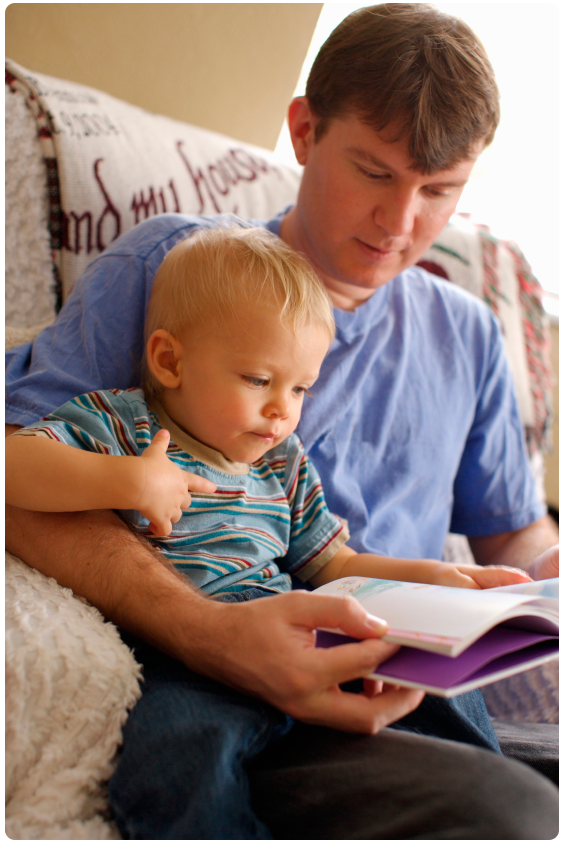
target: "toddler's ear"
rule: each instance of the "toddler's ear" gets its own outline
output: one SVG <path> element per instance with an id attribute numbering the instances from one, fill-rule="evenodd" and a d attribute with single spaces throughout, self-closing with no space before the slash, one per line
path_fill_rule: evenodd
<path id="1" fill-rule="evenodd" d="M 182 352 L 182 348 L 179 342 L 169 333 L 162 329 L 157 329 L 150 337 L 147 344 L 147 365 L 154 376 L 165 388 L 177 388 L 180 384 L 181 378 L 179 364 Z"/>

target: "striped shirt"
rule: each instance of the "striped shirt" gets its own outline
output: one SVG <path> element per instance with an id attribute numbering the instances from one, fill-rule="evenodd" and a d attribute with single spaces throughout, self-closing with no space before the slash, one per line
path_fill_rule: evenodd
<path id="1" fill-rule="evenodd" d="M 264 563 L 262 569 L 221 591 L 236 591 L 254 586 L 276 593 L 291 589 L 291 573 L 306 582 L 329 561 L 349 538 L 346 523 L 328 511 L 318 474 L 306 455 L 298 437 L 294 433 L 251 465 L 229 461 L 222 454 L 195 440 L 179 428 L 155 401 L 149 408 L 141 389 L 93 391 L 73 399 L 35 424 L 20 431 L 20 435 L 42 435 L 81 449 L 112 455 L 140 456 L 161 427 L 169 430 L 171 438 L 166 455 L 181 468 L 211 481 L 218 487 L 213 494 L 193 493 L 191 504 L 168 537 L 156 537 L 148 530 L 149 521 L 136 511 L 121 511 L 122 516 L 196 586 L 207 591 L 206 584 L 225 575 Z"/>

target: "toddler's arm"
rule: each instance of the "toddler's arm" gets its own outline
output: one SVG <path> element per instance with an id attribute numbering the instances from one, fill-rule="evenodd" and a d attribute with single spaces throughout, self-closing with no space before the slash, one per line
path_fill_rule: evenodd
<path id="1" fill-rule="evenodd" d="M 370 554 L 359 554 L 344 545 L 324 567 L 311 578 L 310 582 L 316 587 L 346 576 L 363 576 L 409 582 L 428 583 L 465 588 L 482 589 L 514 583 L 532 581 L 527 573 L 519 569 L 500 565 L 495 566 L 461 565 L 434 560 L 421 560 L 401 559 Z"/>
<path id="2" fill-rule="evenodd" d="M 112 456 L 78 449 L 45 437 L 14 435 L 6 439 L 6 502 L 24 509 L 48 512 L 69 512 L 100 509 L 137 510 L 150 521 L 150 530 L 157 535 L 168 535 L 191 501 L 189 490 L 212 493 L 215 489 L 215 484 L 179 469 L 166 455 L 170 434 L 162 429 L 156 435 L 151 444 L 140 457 Z"/>

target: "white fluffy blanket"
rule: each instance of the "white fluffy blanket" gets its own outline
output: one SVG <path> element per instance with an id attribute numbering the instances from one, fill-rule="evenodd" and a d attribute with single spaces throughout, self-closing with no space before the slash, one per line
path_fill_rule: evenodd
<path id="1" fill-rule="evenodd" d="M 139 682 L 140 668 L 120 638 L 114 625 L 105 621 L 98 611 L 18 559 L 6 554 L 6 834 L 13 839 L 119 839 L 120 835 L 108 818 L 104 785 L 112 773 L 125 719 L 140 694 Z"/>

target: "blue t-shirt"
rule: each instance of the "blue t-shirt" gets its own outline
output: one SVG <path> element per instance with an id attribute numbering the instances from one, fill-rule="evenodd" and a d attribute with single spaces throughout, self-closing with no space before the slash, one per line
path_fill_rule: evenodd
<path id="1" fill-rule="evenodd" d="M 329 509 L 349 521 L 350 544 L 353 549 L 396 556 L 440 558 L 447 530 L 476 537 L 518 530 L 544 515 L 528 465 L 512 380 L 499 327 L 490 310 L 474 296 L 414 266 L 381 287 L 354 312 L 335 311 L 337 333 L 310 399 L 306 397 L 298 434 L 320 475 Z M 6 394 L 6 422 L 30 425 L 74 396 L 102 388 L 128 388 L 139 383 L 139 364 L 143 350 L 143 324 L 153 278 L 163 258 L 170 248 L 198 227 L 231 223 L 230 217 L 200 218 L 181 215 L 165 215 L 152 218 L 120 237 L 85 271 L 54 324 L 34 341 L 7 353 Z M 269 223 L 253 222 L 279 234 L 280 216 Z"/>

